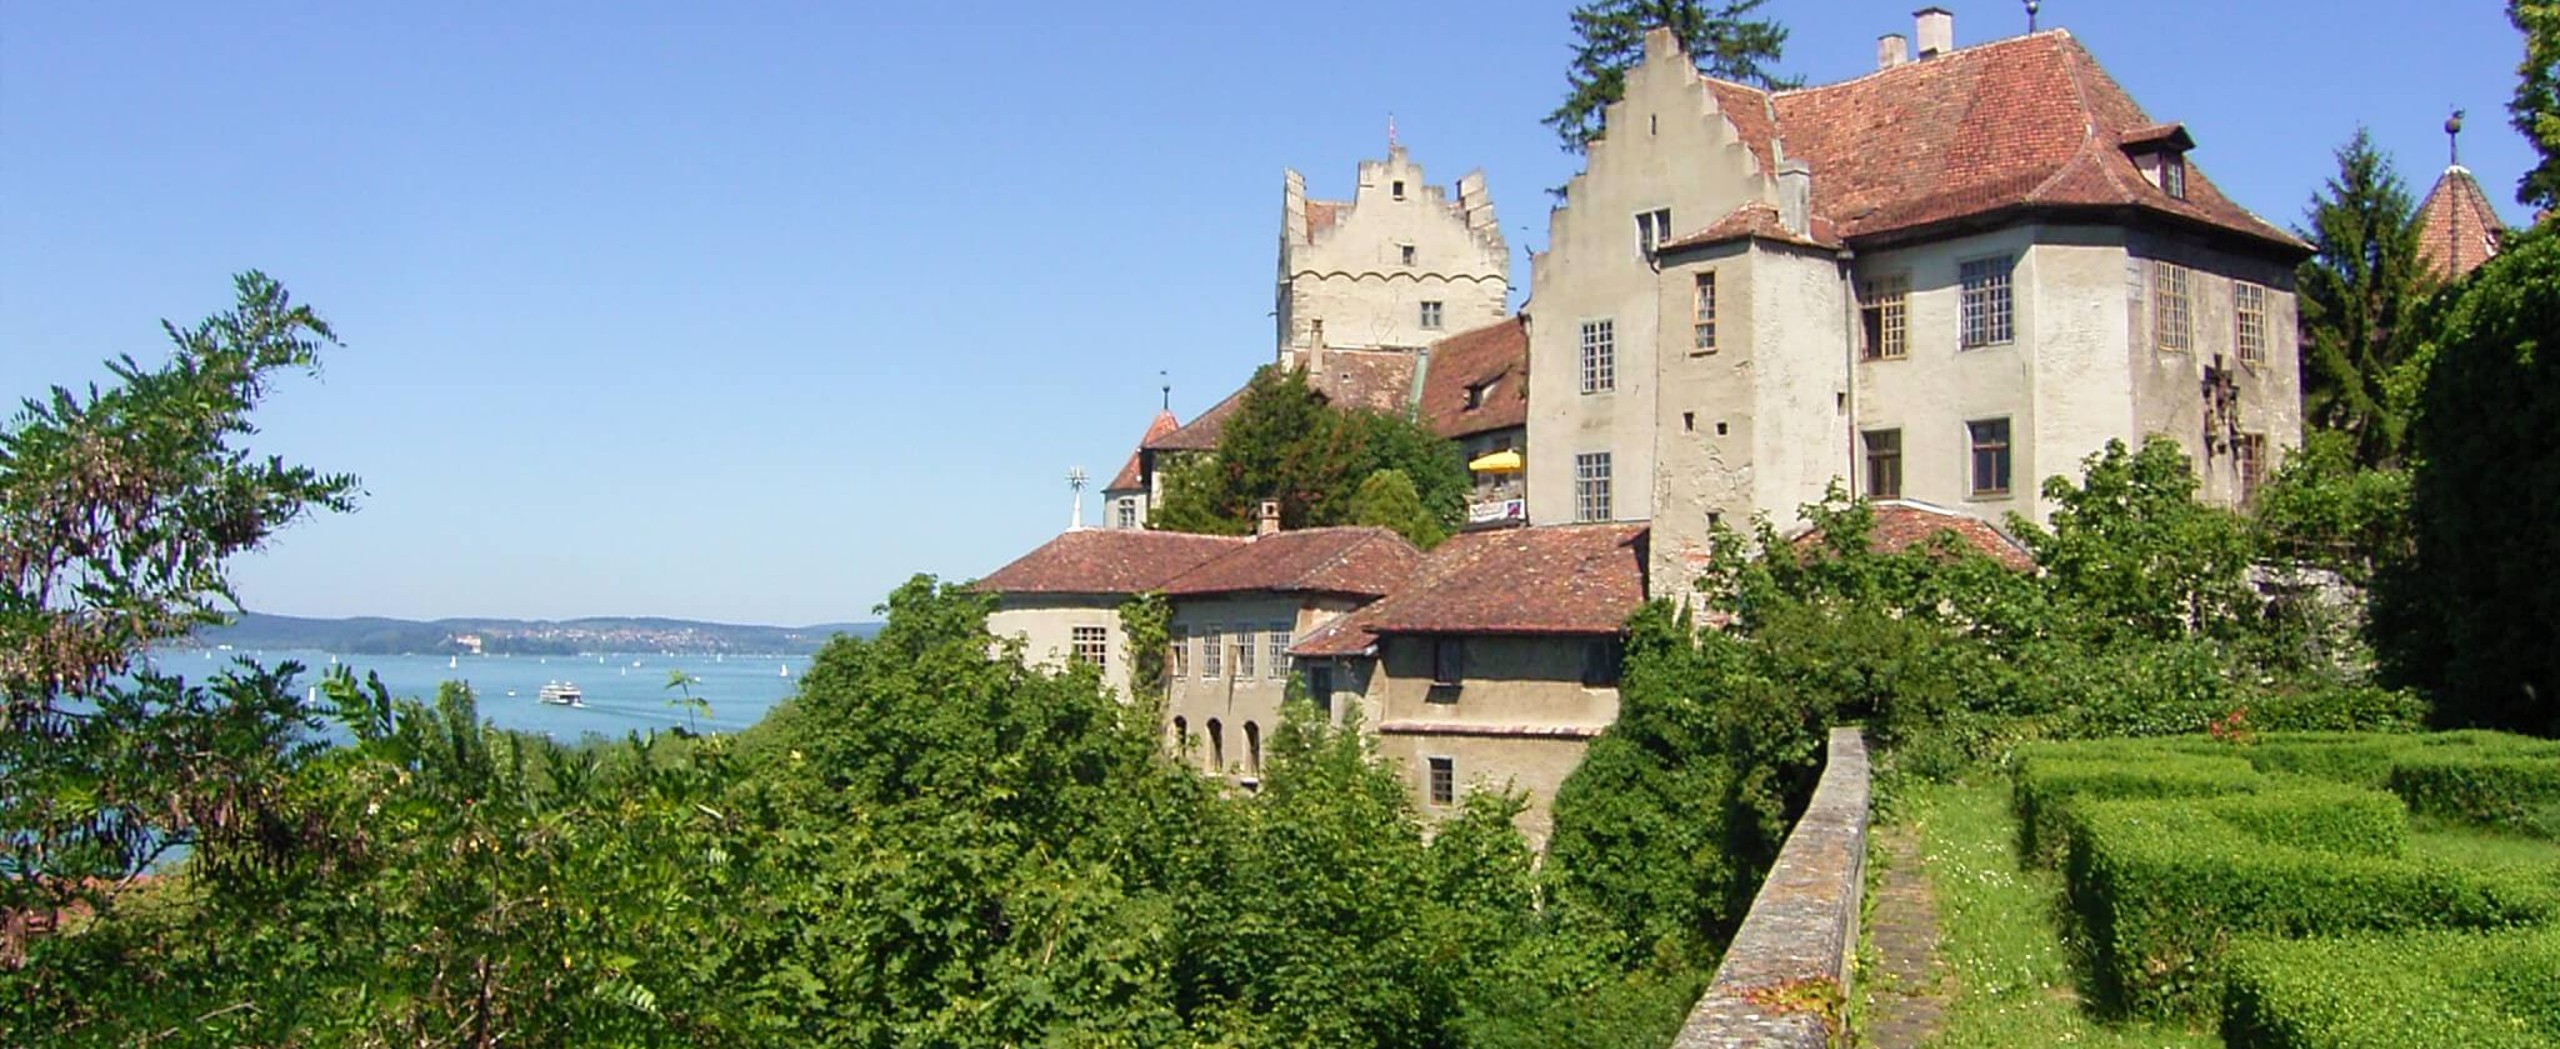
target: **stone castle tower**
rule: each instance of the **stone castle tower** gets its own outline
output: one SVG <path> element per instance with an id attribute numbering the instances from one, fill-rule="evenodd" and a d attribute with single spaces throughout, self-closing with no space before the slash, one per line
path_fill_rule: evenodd
<path id="1" fill-rule="evenodd" d="M 1481 171 L 1460 178 L 1451 194 L 1429 183 L 1401 146 L 1391 144 L 1387 159 L 1362 161 L 1352 201 L 1309 200 L 1300 173 L 1286 171 L 1276 304 L 1277 357 L 1285 361 L 1312 348 L 1420 349 L 1450 334 L 1481 326 L 1506 317 L 1509 257 Z"/>

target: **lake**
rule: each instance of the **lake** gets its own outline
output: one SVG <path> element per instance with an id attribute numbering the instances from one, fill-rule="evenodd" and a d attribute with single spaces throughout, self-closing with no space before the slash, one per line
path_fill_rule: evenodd
<path id="1" fill-rule="evenodd" d="M 149 660 L 158 671 L 198 679 L 220 670 L 234 657 L 246 657 L 268 667 L 289 660 L 303 664 L 302 688 L 316 687 L 334 660 L 351 668 L 361 682 L 367 673 L 376 673 L 393 696 L 432 701 L 442 681 L 462 681 L 474 689 L 481 717 L 501 728 L 546 734 L 567 743 L 593 733 L 617 738 L 631 731 L 693 724 L 703 731 L 736 731 L 756 723 L 774 705 L 793 693 L 812 656 L 621 653 L 568 656 L 462 656 L 336 655 L 315 651 L 217 651 L 186 649 L 154 652 Z M 667 703 L 682 693 L 666 687 L 671 672 L 680 671 L 693 678 L 692 693 L 710 703 L 710 715 L 697 717 Z M 544 704 L 535 697 L 550 682 L 575 683 L 583 693 L 583 709 Z"/>

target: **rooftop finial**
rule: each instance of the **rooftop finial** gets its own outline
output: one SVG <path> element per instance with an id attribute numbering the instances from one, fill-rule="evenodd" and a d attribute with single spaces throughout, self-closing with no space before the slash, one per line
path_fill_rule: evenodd
<path id="1" fill-rule="evenodd" d="M 2450 164 L 2459 167 L 2459 142 L 2458 137 L 2462 129 L 2465 111 L 2457 108 L 2453 110 L 2451 115 L 2445 123 L 2444 128 L 2449 140 Z"/>
<path id="2" fill-rule="evenodd" d="M 1170 385 L 1166 370 L 1159 370 L 1159 377 L 1161 385 L 1162 400 L 1161 409 L 1169 412 L 1170 398 Z"/>
<path id="3" fill-rule="evenodd" d="M 1081 494 L 1087 484 L 1088 476 L 1081 466 L 1071 468 L 1066 479 L 1073 493 L 1074 505 L 1071 516 L 1070 530 L 1082 529 L 1082 501 Z"/>
<path id="4" fill-rule="evenodd" d="M 2025 0 L 2025 7 L 2028 18 L 2028 33 L 2033 35 L 2037 30 L 2037 18 L 2041 5 L 2040 0 Z"/>
<path id="5" fill-rule="evenodd" d="M 1390 112 L 1387 116 L 1387 144 L 1391 152 L 1399 148 L 1400 144 L 1396 127 L 1394 114 Z"/>

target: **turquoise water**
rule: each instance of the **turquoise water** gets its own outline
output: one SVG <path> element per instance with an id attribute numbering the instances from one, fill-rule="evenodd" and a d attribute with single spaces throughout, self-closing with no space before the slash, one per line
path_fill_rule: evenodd
<path id="1" fill-rule="evenodd" d="M 441 682 L 457 679 L 473 687 L 481 717 L 501 728 L 547 734 L 566 743 L 594 733 L 617 738 L 631 731 L 691 725 L 702 731 L 735 731 L 756 723 L 774 705 L 794 692 L 812 657 L 769 655 L 678 656 L 649 653 L 590 654 L 575 656 L 401 656 L 339 655 L 313 651 L 209 651 L 189 649 L 155 653 L 151 661 L 158 670 L 195 680 L 219 671 L 234 657 L 246 657 L 268 667 L 290 659 L 307 668 L 299 684 L 306 689 L 316 686 L 335 660 L 352 668 L 360 682 L 368 672 L 377 674 L 393 696 L 432 700 Z M 710 703 L 709 716 L 697 716 L 667 703 L 682 693 L 666 687 L 671 672 L 680 671 L 693 678 L 692 693 Z M 583 693 L 583 709 L 539 703 L 537 691 L 550 681 L 575 683 Z"/>

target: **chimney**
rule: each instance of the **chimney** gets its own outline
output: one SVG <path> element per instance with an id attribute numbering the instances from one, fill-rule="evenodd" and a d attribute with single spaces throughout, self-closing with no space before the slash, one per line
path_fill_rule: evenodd
<path id="1" fill-rule="evenodd" d="M 1778 210 L 1781 225 L 1789 231 L 1799 236 L 1810 236 L 1809 198 L 1810 194 L 1810 168 L 1803 161 L 1789 160 L 1780 163 L 1777 167 Z"/>
<path id="2" fill-rule="evenodd" d="M 1900 34 L 1886 34 L 1878 39 L 1877 54 L 1877 69 L 1888 69 L 1908 62 L 1908 40 Z"/>
<path id="3" fill-rule="evenodd" d="M 1267 536 L 1281 532 L 1280 505 L 1277 500 L 1262 500 L 1259 505 L 1255 536 Z"/>
<path id="4" fill-rule="evenodd" d="M 1915 11 L 1917 57 L 1924 60 L 1953 50 L 1953 13 L 1941 7 L 1931 6 Z"/>

